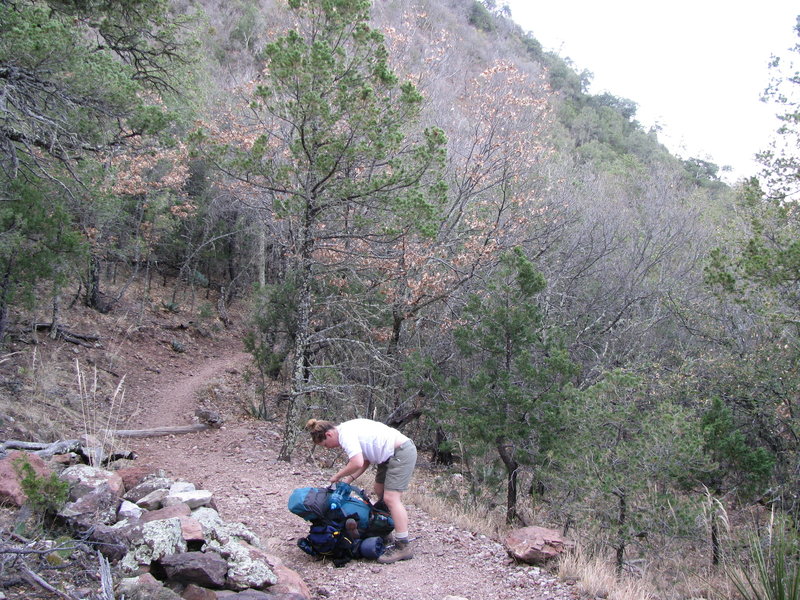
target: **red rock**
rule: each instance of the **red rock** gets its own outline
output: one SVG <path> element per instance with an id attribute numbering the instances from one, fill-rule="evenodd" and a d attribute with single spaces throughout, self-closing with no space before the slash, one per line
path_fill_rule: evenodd
<path id="1" fill-rule="evenodd" d="M 18 474 L 14 466 L 19 459 L 26 459 L 32 467 L 37 475 L 41 477 L 49 477 L 51 472 L 44 461 L 37 455 L 20 451 L 12 451 L 8 456 L 0 460 L 0 502 L 9 502 L 16 506 L 22 506 L 27 499 L 20 484 L 21 478 Z"/>
<path id="2" fill-rule="evenodd" d="M 311 594 L 307 585 L 297 572 L 283 565 L 273 567 L 273 570 L 279 580 L 276 585 L 270 587 L 269 591 L 278 594 L 284 594 L 288 595 L 297 594 L 309 600 L 311 599 Z"/>
<path id="3" fill-rule="evenodd" d="M 117 470 L 116 472 L 122 479 L 125 489 L 129 490 L 133 488 L 143 481 L 146 476 L 156 472 L 155 468 L 148 466 L 140 466 L 125 467 Z"/>
<path id="4" fill-rule="evenodd" d="M 513 530 L 507 536 L 505 542 L 509 554 L 516 559 L 531 564 L 542 564 L 558 556 L 575 544 L 562 537 L 558 531 L 536 526 Z"/>
<path id="5" fill-rule="evenodd" d="M 194 584 L 189 584 L 180 596 L 185 600 L 217 600 L 218 596 L 216 592 L 212 590 L 198 586 Z"/>
<path id="6" fill-rule="evenodd" d="M 191 515 L 191 509 L 185 504 L 176 504 L 171 506 L 155 510 L 145 512 L 140 519 L 144 522 L 148 522 L 173 518 L 178 517 L 187 517 Z"/>
<path id="7" fill-rule="evenodd" d="M 191 517 L 183 516 L 179 516 L 182 531 L 183 539 L 188 542 L 193 541 L 204 541 L 205 539 L 203 532 L 202 526 L 199 521 Z"/>

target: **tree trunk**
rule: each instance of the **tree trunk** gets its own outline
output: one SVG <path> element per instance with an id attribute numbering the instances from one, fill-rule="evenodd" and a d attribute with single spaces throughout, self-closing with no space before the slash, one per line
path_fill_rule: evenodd
<path id="1" fill-rule="evenodd" d="M 50 338 L 54 340 L 58 337 L 59 326 L 60 316 L 61 294 L 57 292 L 53 295 L 52 306 L 52 320 L 50 332 Z"/>
<path id="2" fill-rule="evenodd" d="M 626 546 L 624 530 L 626 525 L 627 517 L 627 511 L 626 494 L 622 489 L 614 492 L 618 499 L 618 541 L 615 547 L 616 553 L 616 571 L 618 576 L 622 575 L 624 563 L 624 554 Z"/>
<path id="3" fill-rule="evenodd" d="M 312 274 L 312 262 L 313 242 L 311 228 L 315 214 L 309 201 L 306 207 L 306 212 L 298 233 L 300 248 L 298 283 L 298 309 L 294 354 L 294 364 L 291 388 L 287 406 L 282 445 L 277 459 L 289 462 L 299 432 L 296 420 L 303 403 L 310 371 L 309 361 L 311 336 Z"/>
<path id="4" fill-rule="evenodd" d="M 436 443 L 433 454 L 432 460 L 435 464 L 439 464 L 448 466 L 453 464 L 453 452 L 441 450 L 441 447 L 447 440 L 446 434 L 441 427 L 437 427 L 435 434 L 435 443 Z"/>
<path id="5" fill-rule="evenodd" d="M 8 264 L 5 273 L 3 274 L 2 285 L 0 285 L 0 346 L 2 346 L 4 341 L 6 330 L 8 325 L 9 305 L 8 299 L 10 295 L 10 288 L 11 284 L 10 280 L 11 266 L 12 265 Z"/>
<path id="6" fill-rule="evenodd" d="M 93 253 L 90 257 L 89 271 L 87 280 L 86 301 L 86 306 L 95 309 L 99 309 L 100 305 L 100 267 L 99 262 Z"/>
<path id="7" fill-rule="evenodd" d="M 518 462 L 514 459 L 513 450 L 507 442 L 502 439 L 497 439 L 497 449 L 501 459 L 506 469 L 507 475 L 507 500 L 506 523 L 510 525 L 518 521 L 517 504 L 518 472 L 519 466 Z"/>
<path id="8" fill-rule="evenodd" d="M 717 520 L 716 517 L 716 513 L 713 513 L 711 519 L 711 535 L 712 557 L 712 566 L 718 566 L 720 562 L 720 540 Z"/>
<path id="9" fill-rule="evenodd" d="M 266 231 L 264 226 L 260 226 L 257 231 L 258 245 L 258 253 L 256 263 L 259 287 L 262 288 L 266 285 Z"/>

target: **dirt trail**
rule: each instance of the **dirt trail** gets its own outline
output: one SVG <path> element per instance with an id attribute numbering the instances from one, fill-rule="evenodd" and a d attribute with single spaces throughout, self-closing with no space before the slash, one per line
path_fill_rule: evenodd
<path id="1" fill-rule="evenodd" d="M 288 511 L 285 504 L 291 491 L 297 487 L 325 485 L 328 473 L 309 460 L 307 448 L 298 449 L 291 464 L 276 460 L 280 439 L 278 423 L 253 420 L 242 413 L 240 406 L 228 406 L 222 410 L 227 423 L 220 429 L 176 436 L 131 440 L 129 445 L 139 456 L 138 463 L 164 469 L 170 476 L 190 481 L 212 491 L 224 519 L 242 522 L 258 534 L 263 544 L 305 579 L 315 599 L 354 600 L 440 600 L 450 594 L 471 600 L 562 600 L 578 598 L 574 589 L 533 567 L 512 564 L 501 544 L 435 519 L 416 506 L 408 505 L 415 545 L 415 559 L 387 566 L 367 561 L 353 561 L 341 569 L 327 562 L 318 562 L 300 551 L 295 541 L 308 533 L 308 524 Z M 141 427 L 191 424 L 199 393 L 212 386 L 235 390 L 250 357 L 236 350 L 205 357 L 199 365 L 184 366 L 182 375 L 163 369 L 147 381 L 131 382 L 141 409 L 137 419 Z"/>

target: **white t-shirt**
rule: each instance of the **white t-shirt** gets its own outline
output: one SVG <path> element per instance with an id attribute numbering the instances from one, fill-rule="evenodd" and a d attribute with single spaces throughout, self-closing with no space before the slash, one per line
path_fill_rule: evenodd
<path id="1" fill-rule="evenodd" d="M 379 464 L 388 460 L 393 456 L 395 448 L 409 439 L 399 431 L 382 423 L 367 419 L 355 419 L 338 424 L 337 428 L 339 439 L 339 443 L 349 459 L 358 454 L 363 454 L 364 459 L 373 464 Z"/>

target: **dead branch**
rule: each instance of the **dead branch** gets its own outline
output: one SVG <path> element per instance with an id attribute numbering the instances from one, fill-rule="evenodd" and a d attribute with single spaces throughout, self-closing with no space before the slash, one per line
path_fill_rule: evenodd
<path id="1" fill-rule="evenodd" d="M 100 336 L 87 334 L 83 334 L 69 331 L 58 325 L 55 325 L 55 336 L 60 338 L 67 342 L 89 348 L 95 348 Z M 36 331 L 53 331 L 53 323 L 35 323 L 32 328 Z"/>
<path id="2" fill-rule="evenodd" d="M 48 583 L 38 575 L 32 571 L 26 566 L 24 564 L 19 566 L 20 569 L 29 581 L 50 592 L 57 595 L 57 596 L 66 600 L 78 600 L 73 596 L 62 592 Z"/>
<path id="3" fill-rule="evenodd" d="M 98 549 L 97 554 L 100 566 L 99 569 L 101 581 L 101 586 L 102 600 L 115 600 L 113 589 L 113 580 L 109 561 Z"/>
<path id="4" fill-rule="evenodd" d="M 29 554 L 46 555 L 65 550 L 74 550 L 79 546 L 65 545 L 59 545 L 52 548 L 45 549 L 25 548 L 4 546 L 0 546 L 0 554 L 11 554 L 24 555 Z"/>

